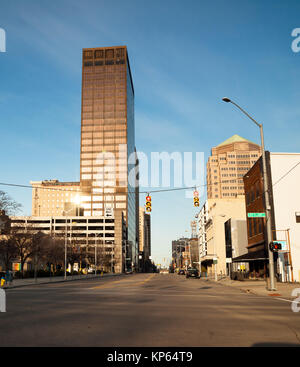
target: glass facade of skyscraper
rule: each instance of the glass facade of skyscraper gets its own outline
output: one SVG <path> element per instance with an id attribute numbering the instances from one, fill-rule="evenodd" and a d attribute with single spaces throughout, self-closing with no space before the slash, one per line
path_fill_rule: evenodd
<path id="1" fill-rule="evenodd" d="M 136 259 L 136 219 L 135 188 L 129 185 L 128 176 L 130 170 L 135 168 L 135 144 L 134 101 L 134 90 L 126 46 L 118 47 L 83 49 L 82 92 L 81 146 L 80 173 L 81 205 L 84 209 L 84 216 L 103 216 L 107 210 L 122 210 L 128 227 L 128 239 L 132 252 L 132 258 Z"/>

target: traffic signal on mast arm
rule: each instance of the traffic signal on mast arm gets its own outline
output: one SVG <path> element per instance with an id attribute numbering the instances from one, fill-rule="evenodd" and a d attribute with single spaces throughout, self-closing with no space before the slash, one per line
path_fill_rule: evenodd
<path id="1" fill-rule="evenodd" d="M 275 242 L 271 242 L 269 246 L 271 251 L 274 252 L 275 252 L 282 249 L 282 247 L 281 243 Z"/>
<path id="2" fill-rule="evenodd" d="M 195 207 L 199 207 L 199 195 L 198 191 L 195 190 L 193 194 L 194 196 L 194 205 Z"/>
<path id="3" fill-rule="evenodd" d="M 151 202 L 151 196 L 148 194 L 146 197 L 146 212 L 150 212 L 152 211 Z"/>

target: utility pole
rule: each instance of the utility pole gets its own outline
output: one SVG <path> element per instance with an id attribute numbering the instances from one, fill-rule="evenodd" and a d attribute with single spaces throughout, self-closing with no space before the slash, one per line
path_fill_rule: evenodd
<path id="1" fill-rule="evenodd" d="M 267 242 L 269 261 L 269 266 L 270 288 L 271 291 L 276 290 L 275 285 L 274 261 L 273 253 L 270 249 L 269 244 L 273 241 L 271 218 L 271 212 L 269 187 L 266 161 L 264 141 L 263 126 L 264 125 L 259 123 L 253 118 L 243 109 L 237 104 L 228 98 L 226 97 L 222 99 L 224 102 L 231 103 L 237 107 L 240 110 L 260 128 L 261 146 L 262 153 L 263 173 L 263 179 L 265 198 L 266 217 L 267 233 Z"/>
<path id="2" fill-rule="evenodd" d="M 67 227 L 67 223 L 68 219 L 67 214 L 70 210 L 63 212 L 66 218 L 65 219 L 65 245 L 64 268 L 64 278 L 66 281 L 67 277 L 66 271 L 67 261 L 67 235 L 68 235 L 67 231 L 68 231 Z"/>
<path id="3" fill-rule="evenodd" d="M 201 277 L 201 257 L 200 244 L 199 237 L 198 239 L 198 249 L 199 263 L 199 280 Z"/>
<path id="4" fill-rule="evenodd" d="M 97 273 L 97 236 L 95 232 L 95 276 Z"/>

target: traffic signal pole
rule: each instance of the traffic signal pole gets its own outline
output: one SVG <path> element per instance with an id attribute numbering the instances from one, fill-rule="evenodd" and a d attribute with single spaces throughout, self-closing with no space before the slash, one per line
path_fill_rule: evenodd
<path id="1" fill-rule="evenodd" d="M 272 231 L 271 216 L 271 210 L 269 194 L 269 184 L 268 180 L 266 160 L 264 143 L 263 124 L 258 124 L 260 128 L 261 142 L 262 151 L 263 173 L 263 179 L 265 198 L 266 217 L 267 231 L 267 244 L 271 243 L 273 239 Z M 274 261 L 273 253 L 268 246 L 269 263 L 270 291 L 276 290 L 275 285 Z"/>
<path id="2" fill-rule="evenodd" d="M 270 286 L 269 290 L 276 290 L 275 286 L 275 282 L 274 261 L 273 252 L 271 251 L 269 246 L 273 239 L 272 231 L 271 218 L 271 212 L 269 186 L 267 173 L 267 169 L 265 151 L 264 141 L 263 124 L 258 123 L 255 119 L 251 117 L 248 113 L 237 104 L 228 98 L 226 97 L 222 100 L 227 103 L 229 102 L 236 106 L 236 107 L 250 119 L 260 128 L 261 146 L 262 153 L 263 173 L 263 180 L 265 199 L 266 218 L 267 232 L 267 238 L 266 240 L 268 249 L 269 261 L 269 268 Z"/>

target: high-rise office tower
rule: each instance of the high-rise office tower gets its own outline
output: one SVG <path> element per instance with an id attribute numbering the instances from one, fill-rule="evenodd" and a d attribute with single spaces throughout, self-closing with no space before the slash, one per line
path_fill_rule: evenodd
<path id="1" fill-rule="evenodd" d="M 217 146 L 212 148 L 212 151 L 207 163 L 207 195 L 208 199 L 217 198 L 231 198 L 244 193 L 243 177 L 245 174 L 253 165 L 261 155 L 261 147 L 254 143 L 237 135 L 233 136 Z"/>
<path id="2" fill-rule="evenodd" d="M 94 48 L 83 49 L 82 88 L 81 142 L 80 173 L 81 205 L 84 209 L 84 216 L 100 216 L 109 211 L 122 210 L 127 224 L 128 240 L 133 262 L 137 260 L 136 206 L 136 189 L 131 181 L 135 181 L 137 166 L 135 147 L 134 96 L 134 89 L 126 46 Z"/>

